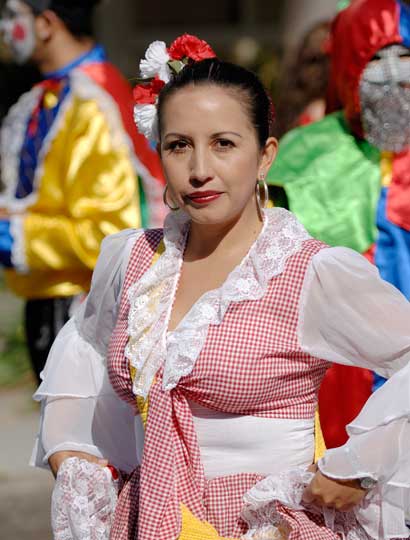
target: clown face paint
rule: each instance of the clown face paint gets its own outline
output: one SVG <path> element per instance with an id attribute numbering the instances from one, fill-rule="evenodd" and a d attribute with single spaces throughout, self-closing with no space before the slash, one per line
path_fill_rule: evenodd
<path id="1" fill-rule="evenodd" d="M 4 42 L 8 47 L 14 59 L 18 64 L 22 64 L 29 60 L 34 51 L 36 42 L 34 24 L 34 15 L 30 12 L 28 7 L 22 2 L 18 0 L 8 0 L 3 10 L 0 25 L 0 29 L 3 35 Z"/>
<path id="2" fill-rule="evenodd" d="M 400 45 L 392 45 L 380 50 L 375 57 L 366 67 L 363 73 L 360 84 L 360 98 L 364 133 L 367 140 L 381 150 L 399 152 L 410 146 L 410 49 Z"/>

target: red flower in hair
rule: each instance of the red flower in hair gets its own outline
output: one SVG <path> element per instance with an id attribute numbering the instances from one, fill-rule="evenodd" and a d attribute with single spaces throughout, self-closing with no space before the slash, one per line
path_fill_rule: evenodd
<path id="1" fill-rule="evenodd" d="M 158 95 L 165 84 L 161 79 L 155 78 L 150 83 L 144 84 L 140 84 L 134 87 L 133 94 L 134 100 L 136 104 L 155 104 L 157 99 Z"/>
<path id="2" fill-rule="evenodd" d="M 194 36 L 188 34 L 184 34 L 176 39 L 171 45 L 168 50 L 170 57 L 175 60 L 181 60 L 186 57 L 195 61 L 199 61 L 210 58 L 215 58 L 216 55 L 208 43 Z"/>

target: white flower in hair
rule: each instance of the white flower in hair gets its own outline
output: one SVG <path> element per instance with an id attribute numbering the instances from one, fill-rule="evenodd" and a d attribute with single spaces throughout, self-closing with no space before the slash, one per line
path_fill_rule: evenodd
<path id="1" fill-rule="evenodd" d="M 157 109 L 156 105 L 152 104 L 146 104 L 140 105 L 138 104 L 134 106 L 134 120 L 137 126 L 139 132 L 145 136 L 148 139 L 155 142 L 159 141 Z"/>
<path id="2" fill-rule="evenodd" d="M 157 76 L 166 83 L 170 80 L 171 74 L 168 64 L 167 64 L 171 59 L 167 51 L 167 48 L 165 42 L 159 41 L 154 41 L 149 46 L 145 54 L 145 59 L 140 60 L 140 73 L 143 78 L 151 78 Z"/>

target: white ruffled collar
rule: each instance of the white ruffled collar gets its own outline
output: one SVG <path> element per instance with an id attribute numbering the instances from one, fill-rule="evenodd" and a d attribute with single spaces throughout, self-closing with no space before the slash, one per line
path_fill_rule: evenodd
<path id="1" fill-rule="evenodd" d="M 310 236 L 304 228 L 290 212 L 280 208 L 264 210 L 264 222 L 262 230 L 246 256 L 238 266 L 231 272 L 220 288 L 206 292 L 192 307 L 173 332 L 167 333 L 168 325 L 181 269 L 189 224 L 189 217 L 181 212 L 171 213 L 166 220 L 164 230 L 165 251 L 154 265 L 128 291 L 130 306 L 128 325 L 129 338 L 125 354 L 136 374 L 133 383 L 133 390 L 136 395 L 146 398 L 157 371 L 163 366 L 163 388 L 168 391 L 175 387 L 181 378 L 191 373 L 205 343 L 209 325 L 220 325 L 231 303 L 249 300 L 257 300 L 263 297 L 271 279 L 282 272 L 289 257 L 296 253 Z"/>

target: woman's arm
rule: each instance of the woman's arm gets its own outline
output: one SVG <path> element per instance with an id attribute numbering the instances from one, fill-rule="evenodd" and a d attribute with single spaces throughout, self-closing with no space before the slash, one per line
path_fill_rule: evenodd
<path id="1" fill-rule="evenodd" d="M 345 491 L 345 487 L 355 487 L 359 484 L 351 485 L 351 480 L 373 479 L 384 500 L 384 520 L 399 508 L 394 500 L 398 497 L 397 489 L 410 489 L 410 371 L 410 304 L 398 290 L 380 278 L 377 269 L 358 254 L 346 248 L 328 248 L 315 256 L 305 282 L 300 306 L 299 341 L 303 350 L 314 356 L 346 365 L 357 366 L 373 370 L 390 380 L 372 395 L 359 415 L 347 428 L 349 439 L 345 445 L 328 451 L 318 464 L 320 471 L 313 483 L 318 500 L 329 503 L 329 492 L 333 490 L 331 506 L 349 506 L 350 490 Z"/>
<path id="2" fill-rule="evenodd" d="M 42 467 L 50 465 L 55 473 L 64 457 L 76 452 L 93 456 L 90 460 L 108 459 L 114 466 L 126 471 L 134 469 L 136 462 L 136 424 L 133 409 L 116 395 L 108 379 L 105 361 L 105 356 L 111 334 L 115 325 L 122 287 L 122 283 L 130 251 L 140 232 L 134 231 L 124 231 L 105 240 L 94 274 L 90 294 L 74 316 L 64 327 L 54 343 L 42 376 L 43 380 L 34 397 L 42 406 L 39 435 L 33 452 L 31 464 Z"/>

